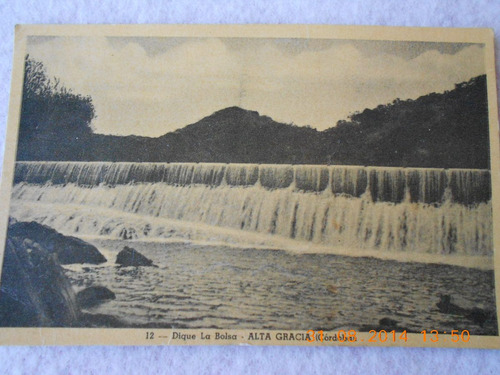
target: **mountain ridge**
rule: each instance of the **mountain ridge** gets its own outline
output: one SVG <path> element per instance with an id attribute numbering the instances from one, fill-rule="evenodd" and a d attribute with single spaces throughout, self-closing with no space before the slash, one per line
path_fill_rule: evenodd
<path id="1" fill-rule="evenodd" d="M 30 142 L 24 142 L 18 150 L 18 160 L 66 160 L 156 162 L 213 162 L 236 163 L 303 164 L 347 164 L 414 167 L 471 168 L 489 168 L 488 127 L 488 109 L 486 85 L 486 76 L 482 75 L 456 85 L 454 89 L 441 93 L 430 93 L 413 100 L 403 100 L 397 99 L 390 103 L 355 113 L 346 120 L 339 121 L 335 127 L 320 131 L 312 127 L 281 123 L 259 112 L 235 106 L 225 108 L 184 127 L 154 138 L 133 135 L 123 136 L 96 134 L 81 134 L 66 140 L 57 139 L 57 133 L 35 139 L 26 147 Z M 65 143 L 69 148 L 69 152 L 60 145 Z"/>

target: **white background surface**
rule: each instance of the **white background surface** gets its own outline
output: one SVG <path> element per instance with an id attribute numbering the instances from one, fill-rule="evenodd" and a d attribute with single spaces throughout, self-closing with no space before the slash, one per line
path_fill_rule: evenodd
<path id="1" fill-rule="evenodd" d="M 28 1 L 0 0 L 0 154 L 3 158 L 13 49 L 14 25 L 40 23 L 49 24 L 138 23 L 290 23 L 454 27 L 493 27 L 497 41 L 500 30 L 500 0 L 461 0 L 421 1 L 409 0 L 293 1 L 263 1 L 259 0 L 235 1 L 160 1 L 146 0 L 100 1 L 92 0 L 82 1 L 66 0 Z M 0 347 L 0 374 L 152 374 L 175 373 L 183 374 L 254 373 L 280 374 L 289 373 L 361 373 L 396 374 L 471 373 L 500 374 L 500 351 L 486 350 L 461 350 L 417 348 L 267 347 L 234 347 Z"/>

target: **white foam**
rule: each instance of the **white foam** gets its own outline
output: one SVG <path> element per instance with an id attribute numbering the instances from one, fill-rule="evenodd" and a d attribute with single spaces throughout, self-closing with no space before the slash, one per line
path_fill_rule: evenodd
<path id="1" fill-rule="evenodd" d="M 492 269 L 491 257 L 487 255 L 462 255 L 458 254 L 448 255 L 425 252 L 407 252 L 385 251 L 378 249 L 339 245 L 329 245 L 252 231 L 241 230 L 185 221 L 124 212 L 111 209 L 70 204 L 66 204 L 13 201 L 11 213 L 18 220 L 29 221 L 33 220 L 50 226 L 64 234 L 76 236 L 86 240 L 121 239 L 125 230 L 133 229 L 136 234 L 130 241 L 172 243 L 182 242 L 202 245 L 247 248 L 285 250 L 296 254 L 313 253 L 322 253 L 361 257 L 372 257 L 409 262 L 439 263 L 484 269 Z M 148 235 L 141 235 L 146 227 L 150 229 Z M 102 232 L 107 228 L 112 228 L 111 232 Z"/>

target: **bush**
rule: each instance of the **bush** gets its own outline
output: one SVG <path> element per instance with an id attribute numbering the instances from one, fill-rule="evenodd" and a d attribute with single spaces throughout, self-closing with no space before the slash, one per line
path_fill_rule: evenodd
<path id="1" fill-rule="evenodd" d="M 82 158 L 85 151 L 85 142 L 92 135 L 91 121 L 95 116 L 95 112 L 91 97 L 75 94 L 69 89 L 60 84 L 60 80 L 56 78 L 52 80 L 47 77 L 46 69 L 42 63 L 31 58 L 27 55 L 25 59 L 25 66 L 21 114 L 19 131 L 18 160 L 77 160 Z"/>

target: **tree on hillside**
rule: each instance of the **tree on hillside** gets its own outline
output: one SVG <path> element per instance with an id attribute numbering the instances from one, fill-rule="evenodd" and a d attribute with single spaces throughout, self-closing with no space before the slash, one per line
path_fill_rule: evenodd
<path id="1" fill-rule="evenodd" d="M 339 121 L 336 127 L 324 130 L 325 153 L 330 162 L 338 164 L 350 164 L 419 167 L 472 168 L 489 168 L 489 127 L 486 76 L 482 75 L 455 85 L 455 89 L 442 93 L 430 93 L 413 100 L 396 99 L 391 103 L 354 113 L 346 120 Z"/>
<path id="2" fill-rule="evenodd" d="M 75 94 L 69 89 L 61 85 L 60 80 L 56 78 L 50 79 L 42 62 L 36 61 L 28 55 L 25 58 L 25 66 L 21 113 L 19 131 L 19 140 L 17 156 L 18 160 L 79 160 L 85 151 L 85 142 L 92 135 L 91 121 L 95 116 L 95 112 L 91 97 Z"/>

